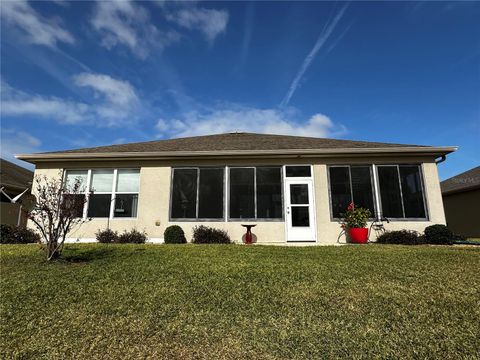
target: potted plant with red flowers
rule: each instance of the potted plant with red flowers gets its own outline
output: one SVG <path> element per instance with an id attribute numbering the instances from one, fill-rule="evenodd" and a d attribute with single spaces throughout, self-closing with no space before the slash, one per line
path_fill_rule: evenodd
<path id="1" fill-rule="evenodd" d="M 355 207 L 353 202 L 348 205 L 346 213 L 342 215 L 344 215 L 342 222 L 342 226 L 348 233 L 350 237 L 352 243 L 358 243 L 362 244 L 367 243 L 368 239 L 368 228 L 366 227 L 368 219 L 371 217 L 371 212 L 367 209 L 359 207 Z"/>

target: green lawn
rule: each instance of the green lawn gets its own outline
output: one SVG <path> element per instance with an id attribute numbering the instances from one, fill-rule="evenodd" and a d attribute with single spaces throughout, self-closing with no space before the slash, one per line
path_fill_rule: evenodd
<path id="1" fill-rule="evenodd" d="M 1 257 L 1 358 L 72 358 L 95 359 L 144 358 L 187 359 L 244 358 L 248 359 L 365 358 L 477 358 L 480 354 L 480 249 L 465 247 L 392 246 L 380 245 L 333 247 L 272 247 L 229 245 L 69 245 L 64 253 L 68 261 L 45 263 L 38 245 L 0 245 Z"/>

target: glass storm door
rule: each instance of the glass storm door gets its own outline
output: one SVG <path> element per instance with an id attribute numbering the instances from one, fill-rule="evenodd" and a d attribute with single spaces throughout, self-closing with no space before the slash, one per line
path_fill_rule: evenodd
<path id="1" fill-rule="evenodd" d="M 285 208 L 287 232 L 287 241 L 316 241 L 316 230 L 314 213 L 313 190 L 312 180 L 296 180 L 287 178 L 285 181 L 286 187 L 285 195 L 286 199 L 285 203 L 286 209 Z"/>

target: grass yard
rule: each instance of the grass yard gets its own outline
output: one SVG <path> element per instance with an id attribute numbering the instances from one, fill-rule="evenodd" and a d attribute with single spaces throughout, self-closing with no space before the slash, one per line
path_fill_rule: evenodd
<path id="1" fill-rule="evenodd" d="M 143 358 L 174 359 L 242 359 L 371 358 L 478 358 L 480 354 L 480 249 L 464 247 L 393 246 L 379 245 L 332 247 L 273 247 L 226 245 L 69 245 L 64 254 L 67 261 L 46 264 L 38 245 L 0 245 L 1 257 L 1 358 L 39 359 L 72 358 L 95 359 Z"/>

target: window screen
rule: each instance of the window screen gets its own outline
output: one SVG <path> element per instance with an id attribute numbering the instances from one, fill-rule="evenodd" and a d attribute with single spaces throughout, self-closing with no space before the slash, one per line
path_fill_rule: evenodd
<path id="1" fill-rule="evenodd" d="M 171 217 L 181 219 L 192 218 L 196 218 L 197 182 L 197 169 L 174 169 L 173 177 L 172 192 Z"/>
<path id="2" fill-rule="evenodd" d="M 341 214 L 345 213 L 346 209 L 348 205 L 351 201 L 351 191 L 350 184 L 349 169 L 346 165 L 342 167 L 329 167 L 330 177 L 331 207 L 332 211 L 332 216 L 335 218 L 340 218 Z"/>
<path id="3" fill-rule="evenodd" d="M 220 219 L 224 217 L 224 211 L 223 207 L 224 197 L 224 168 L 214 169 L 200 168 L 199 192 L 198 197 L 199 201 L 198 210 L 198 218 L 209 219 Z"/>
<path id="4" fill-rule="evenodd" d="M 372 217 L 375 213 L 374 200 L 372 186 L 371 166 L 350 166 L 351 178 L 351 185 L 353 197 L 353 202 L 356 206 L 365 208 L 370 210 Z"/>
<path id="5" fill-rule="evenodd" d="M 382 209 L 382 213 L 384 217 L 399 218 L 404 217 L 403 212 L 402 201 L 400 192 L 399 175 L 397 166 L 378 166 L 378 177 Z"/>
<path id="6" fill-rule="evenodd" d="M 255 218 L 255 168 L 230 168 L 230 205 L 229 210 L 230 218 Z"/>
<path id="7" fill-rule="evenodd" d="M 172 190 L 171 219 L 224 219 L 224 168 L 189 168 L 187 169 L 174 169 L 173 177 Z"/>
<path id="8" fill-rule="evenodd" d="M 399 166 L 400 175 L 405 215 L 406 218 L 426 218 L 423 189 L 421 181 L 420 170 L 419 166 Z"/>
<path id="9" fill-rule="evenodd" d="M 372 217 L 375 213 L 375 201 L 372 183 L 373 185 L 371 166 L 360 165 L 356 166 L 332 166 L 329 168 L 330 178 L 330 190 L 332 214 L 333 218 L 341 218 L 352 201 L 356 206 L 365 208 L 370 210 Z"/>
<path id="10" fill-rule="evenodd" d="M 257 207 L 257 218 L 264 219 L 280 219 L 283 217 L 282 194 L 282 190 L 281 167 L 256 167 L 256 185 Z"/>

